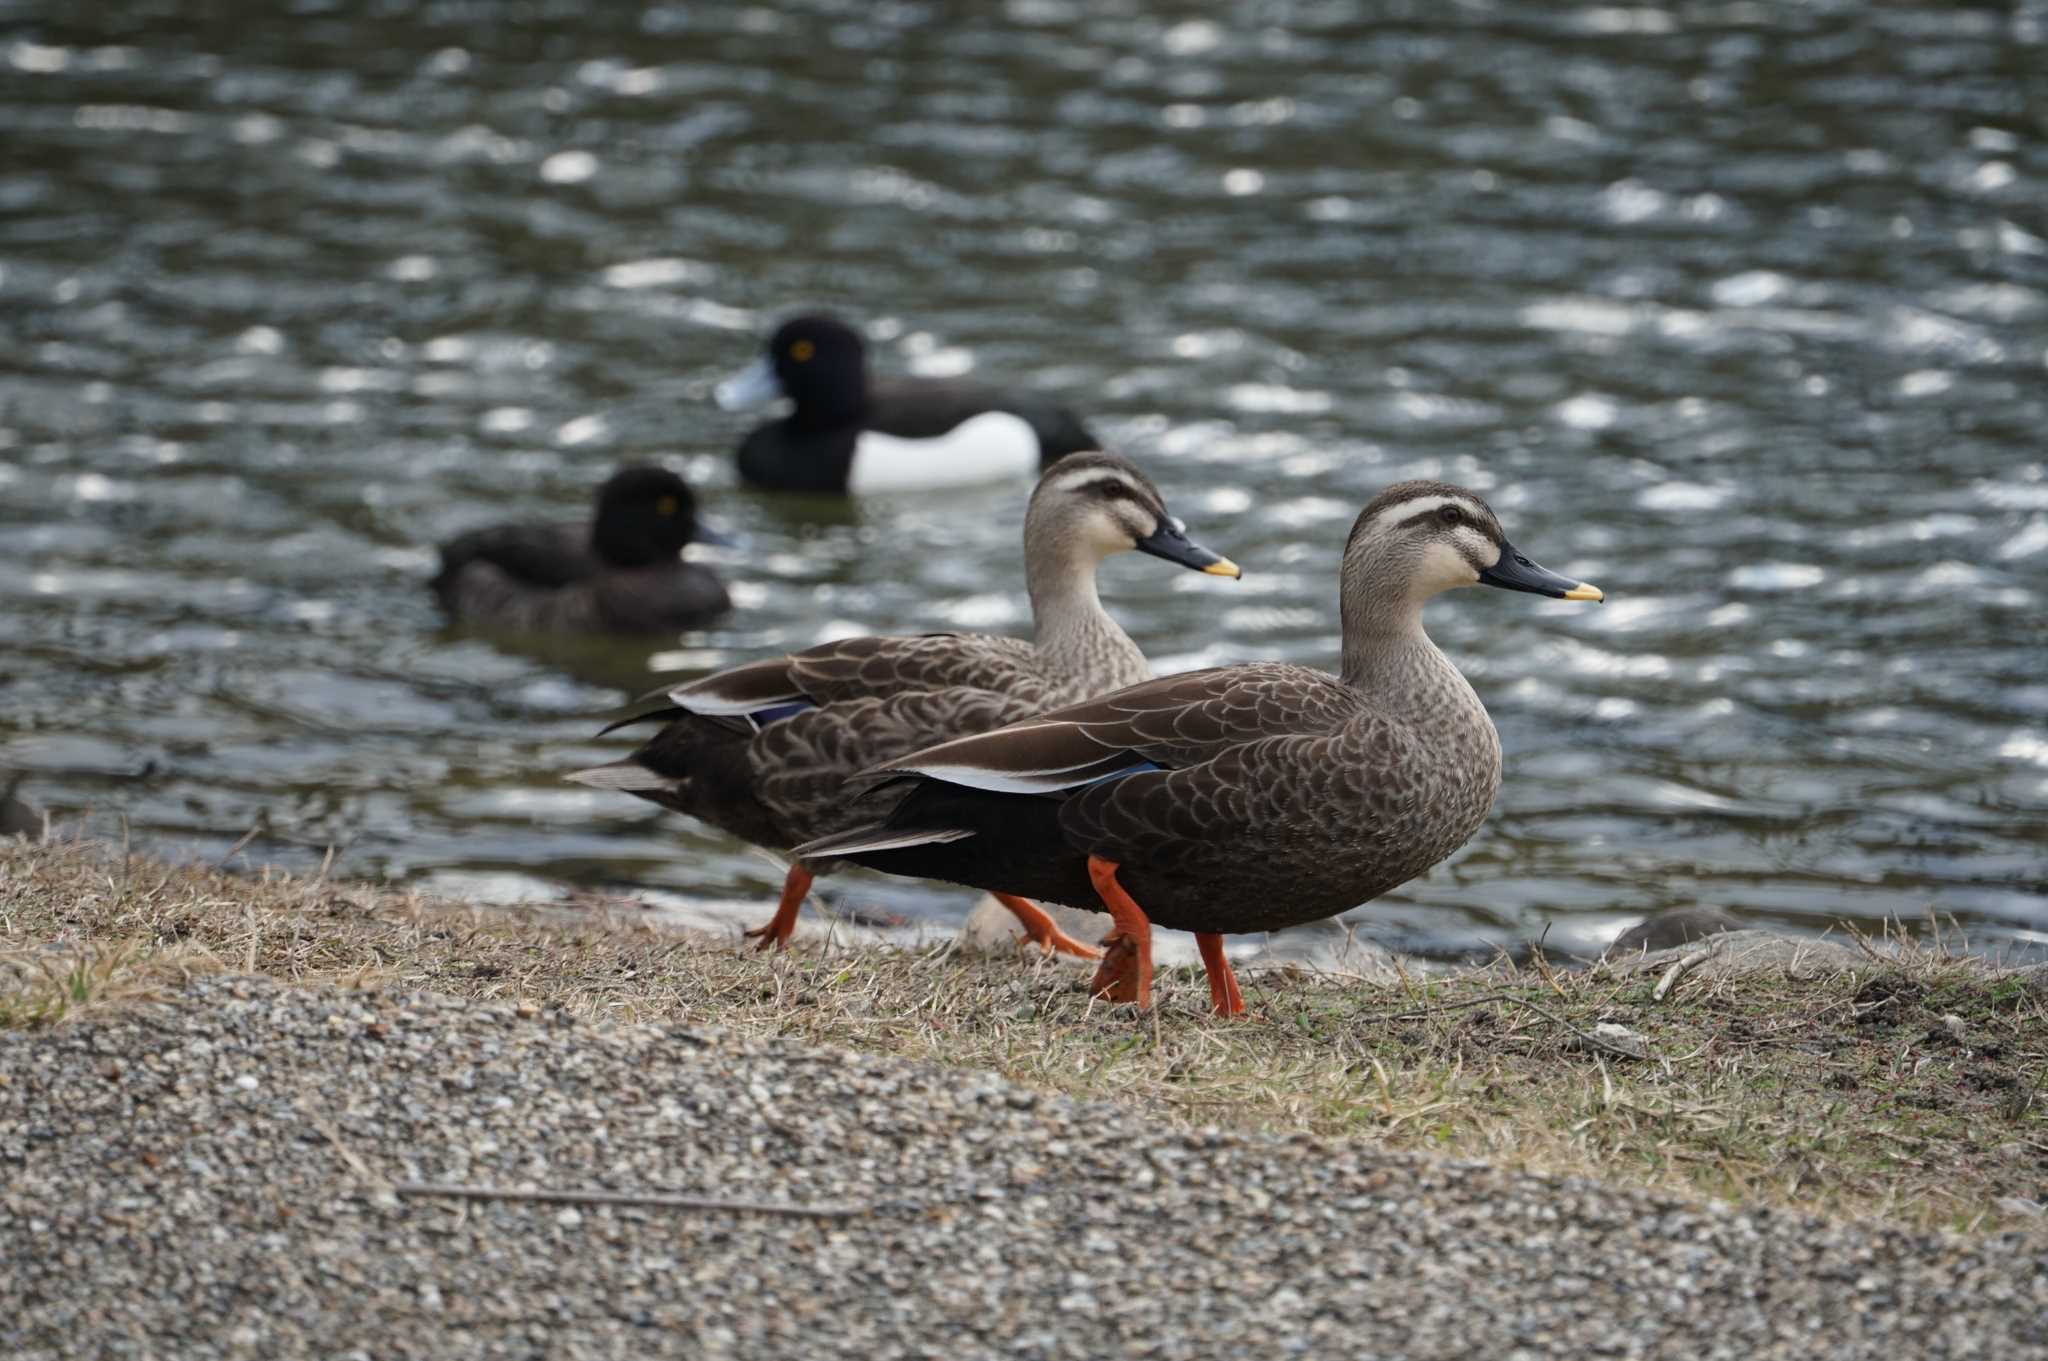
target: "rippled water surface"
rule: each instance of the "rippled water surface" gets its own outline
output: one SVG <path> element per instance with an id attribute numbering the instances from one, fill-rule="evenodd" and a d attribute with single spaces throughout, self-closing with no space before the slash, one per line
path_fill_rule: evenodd
<path id="1" fill-rule="evenodd" d="M 1454 950 L 1537 936 L 1575 947 L 1653 909 L 1705 900 L 1798 927 L 1952 913 L 1983 949 L 2048 943 L 2048 9 L 2020 7 L 1271 3 L 1172 6 L 1021 0 L 966 23 L 933 4 L 635 5 L 391 0 L 377 5 L 0 5 L 0 762 L 26 768 L 38 800 L 162 847 L 295 863 L 337 846 L 343 869 L 504 896 L 634 885 L 720 902 L 766 900 L 778 871 L 720 836 L 627 799 L 562 785 L 556 772 L 618 753 L 587 716 L 652 683 L 646 649 L 540 647 L 446 632 L 424 588 L 434 540 L 493 517 L 575 512 L 613 463 L 661 458 L 707 486 L 708 511 L 747 545 L 714 553 L 743 608 L 725 627 L 675 640 L 652 664 L 693 671 L 855 629 L 1021 628 L 1019 485 L 842 509 L 737 492 L 727 453 L 746 424 L 707 400 L 779 313 L 825 303 L 863 319 L 885 370 L 996 377 L 1063 395 L 1152 470 L 1197 535 L 1247 566 L 1235 586 L 1132 558 L 1110 564 L 1104 592 L 1163 670 L 1240 658 L 1335 659 L 1334 564 L 1351 515 L 1390 479 L 1437 474 L 1481 488 L 1532 556 L 1608 588 L 1604 609 L 1465 591 L 1433 606 L 1429 626 L 1487 699 L 1510 756 L 1497 819 L 1458 859 L 1359 916 L 1385 942 Z M 849 876 L 845 902 L 919 918 L 958 914 L 967 894 Z"/>

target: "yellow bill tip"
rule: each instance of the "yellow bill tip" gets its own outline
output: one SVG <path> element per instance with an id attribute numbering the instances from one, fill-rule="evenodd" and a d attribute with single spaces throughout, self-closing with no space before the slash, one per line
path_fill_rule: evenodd
<path id="1" fill-rule="evenodd" d="M 1220 560 L 1201 569 L 1206 574 L 1224 576 L 1239 580 L 1242 575 L 1241 569 L 1233 562 L 1227 559 Z"/>
<path id="2" fill-rule="evenodd" d="M 1580 583 L 1564 594 L 1563 599 L 1577 601 L 1604 602 L 1604 594 L 1601 589 L 1588 583 Z"/>

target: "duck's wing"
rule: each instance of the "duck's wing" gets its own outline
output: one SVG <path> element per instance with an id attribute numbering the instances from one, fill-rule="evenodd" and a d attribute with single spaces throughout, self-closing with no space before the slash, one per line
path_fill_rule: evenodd
<path id="1" fill-rule="evenodd" d="M 863 423 L 866 428 L 905 439 L 928 439 L 942 436 L 973 417 L 991 411 L 1005 411 L 1027 421 L 1038 439 L 1043 464 L 1075 451 L 1100 449 L 1104 446 L 1074 413 L 1045 396 L 1026 390 L 1010 389 L 969 380 L 900 378 L 878 380 L 870 384 L 870 409 Z"/>
<path id="2" fill-rule="evenodd" d="M 434 581 L 434 590 L 451 618 L 469 625 L 527 633 L 595 633 L 605 631 L 594 587 L 589 581 L 558 587 L 541 586 L 516 577 L 486 558 L 473 558 L 458 568 L 445 571 Z"/>
<path id="3" fill-rule="evenodd" d="M 958 734 L 987 731 L 1033 712 L 1024 702 L 998 691 L 955 687 L 835 703 L 765 727 L 750 743 L 749 762 L 756 796 L 798 834 L 792 839 L 808 839 L 874 818 L 877 807 L 854 802 L 846 782 L 856 773 Z"/>
<path id="4" fill-rule="evenodd" d="M 700 564 L 672 561 L 650 567 L 611 570 L 594 581 L 596 603 L 607 631 L 622 634 L 654 634 L 700 627 L 730 611 L 731 599 L 717 575 Z"/>
<path id="5" fill-rule="evenodd" d="M 996 635 L 937 633 L 913 636 L 850 638 L 812 648 L 790 657 L 792 673 L 804 692 L 819 704 L 951 688 L 996 691 L 1017 696 L 1027 713 L 1053 702 L 1052 683 L 1043 672 L 1033 646 L 1024 640 Z"/>
<path id="6" fill-rule="evenodd" d="M 930 439 L 942 436 L 976 416 L 991 411 L 1011 409 L 1006 393 L 991 385 L 970 380 L 909 377 L 876 379 L 869 383 L 869 405 L 861 423 L 864 428 L 904 439 Z"/>
<path id="7" fill-rule="evenodd" d="M 1160 781 L 1200 779 L 1217 770 L 1231 772 L 1225 783 L 1238 786 L 1237 768 L 1276 746 L 1325 740 L 1360 714 L 1364 698 L 1324 672 L 1283 664 L 1256 664 L 1209 669 L 1166 677 L 882 762 L 861 774 L 873 789 L 856 807 L 867 814 L 844 831 L 815 838 L 795 850 L 806 859 L 848 856 L 899 873 L 925 873 L 919 867 L 861 859 L 870 853 L 961 841 L 1000 827 L 1004 842 L 1029 841 L 1031 855 L 1056 858 L 1069 848 L 1067 823 L 1099 821 L 1101 799 L 1148 791 Z M 1087 901 L 1068 896 L 1041 889 L 1058 901 Z M 958 865 L 939 877 L 960 877 Z M 1129 820 L 1112 808 L 1110 821 Z"/>
<path id="8" fill-rule="evenodd" d="M 667 691 L 669 709 L 650 709 L 642 718 L 667 718 L 686 713 L 707 717 L 749 719 L 758 725 L 780 715 L 777 710 L 792 712 L 815 705 L 794 673 L 792 655 L 783 655 L 729 668 Z"/>
<path id="9" fill-rule="evenodd" d="M 1364 698 L 1329 674 L 1283 663 L 1210 668 L 1145 682 L 1090 701 L 1047 712 L 997 730 L 950 741 L 886 763 L 879 774 L 915 775 L 996 793 L 1048 794 L 1139 771 L 1180 769 L 1212 760 L 1230 749 L 1263 739 L 1330 733 L 1359 713 Z"/>
<path id="10" fill-rule="evenodd" d="M 597 573 L 602 565 L 590 548 L 588 523 L 518 523 L 486 527 L 457 536 L 440 545 L 441 570 L 432 585 L 446 599 L 467 566 L 486 563 L 515 583 L 550 589 L 566 586 Z"/>
<path id="11" fill-rule="evenodd" d="M 839 640 L 794 653 L 730 668 L 668 692 L 677 709 L 706 717 L 745 717 L 759 726 L 812 708 L 942 690 L 990 692 L 1013 698 L 1023 714 L 1051 703 L 1051 684 L 1042 673 L 1031 645 L 1019 639 L 989 635 L 932 634 L 902 637 L 868 636 Z"/>

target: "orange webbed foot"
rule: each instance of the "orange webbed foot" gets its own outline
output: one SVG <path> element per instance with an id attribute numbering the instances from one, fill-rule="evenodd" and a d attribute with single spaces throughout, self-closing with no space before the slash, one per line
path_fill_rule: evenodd
<path id="1" fill-rule="evenodd" d="M 793 933 L 799 911 L 813 881 L 813 876 L 799 865 L 792 865 L 787 873 L 783 890 L 775 915 L 763 926 L 743 931 L 743 938 L 757 940 L 757 950 L 781 949 L 786 947 Z"/>
<path id="2" fill-rule="evenodd" d="M 1102 960 L 1089 985 L 1091 994 L 1107 1001 L 1118 1003 L 1136 1003 L 1139 999 L 1138 950 L 1135 944 L 1121 935 L 1113 934 L 1104 939 Z"/>
<path id="3" fill-rule="evenodd" d="M 1091 855 L 1087 862 L 1093 885 L 1117 925 L 1113 934 L 1103 942 L 1105 954 L 1090 989 L 1111 1002 L 1133 1002 L 1142 1009 L 1149 1006 L 1153 968 L 1150 921 L 1117 880 L 1117 863 Z"/>
<path id="4" fill-rule="evenodd" d="M 1048 914 L 1027 899 L 1013 895 L 999 893 L 992 895 L 1014 915 L 1023 928 L 1027 940 L 1037 945 L 1045 955 L 1063 954 L 1086 959 L 1100 959 L 1103 952 L 1066 934 Z"/>
<path id="5" fill-rule="evenodd" d="M 793 922 L 786 925 L 776 918 L 760 927 L 742 930 L 742 938 L 756 941 L 756 951 L 785 949 L 793 931 Z"/>

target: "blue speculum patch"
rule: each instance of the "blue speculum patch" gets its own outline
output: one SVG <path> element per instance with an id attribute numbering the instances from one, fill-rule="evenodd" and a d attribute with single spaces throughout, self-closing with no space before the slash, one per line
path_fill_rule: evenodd
<path id="1" fill-rule="evenodd" d="M 750 712 L 748 716 L 758 727 L 763 727 L 772 722 L 792 716 L 797 713 L 816 707 L 812 701 L 805 699 L 771 706 Z"/>

